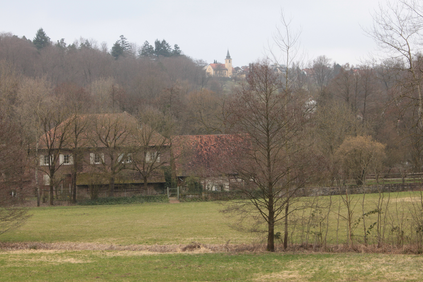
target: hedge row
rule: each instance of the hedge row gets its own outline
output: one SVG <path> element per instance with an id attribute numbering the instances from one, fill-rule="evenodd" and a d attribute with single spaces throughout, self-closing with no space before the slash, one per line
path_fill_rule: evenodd
<path id="1" fill-rule="evenodd" d="M 143 196 L 121 197 L 114 197 L 100 198 L 93 200 L 86 200 L 78 202 L 79 205 L 109 205 L 124 204 L 145 203 L 155 202 L 162 203 L 168 203 L 169 201 L 168 197 L 165 195 L 161 195 L 157 196 Z"/>

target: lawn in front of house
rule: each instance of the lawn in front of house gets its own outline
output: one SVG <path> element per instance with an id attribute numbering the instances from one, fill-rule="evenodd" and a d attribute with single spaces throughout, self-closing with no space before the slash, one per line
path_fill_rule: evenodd
<path id="1" fill-rule="evenodd" d="M 254 234 L 235 230 L 229 226 L 237 222 L 237 218 L 220 212 L 225 206 L 215 202 L 188 202 L 175 204 L 163 203 L 151 203 L 119 205 L 46 207 L 34 208 L 30 211 L 34 215 L 20 228 L 1 235 L 0 242 L 80 242 L 122 245 L 141 244 L 151 245 L 188 244 L 194 241 L 204 244 L 225 244 L 230 240 L 232 244 L 265 242 L 265 234 Z M 401 239 L 398 234 L 405 234 L 404 240 L 418 235 L 414 229 L 413 224 L 417 224 L 416 218 L 422 197 L 419 192 L 394 193 L 358 195 L 348 195 L 352 209 L 351 218 L 355 242 L 364 243 L 364 224 L 366 228 L 368 244 L 375 244 L 377 240 L 377 223 L 378 215 L 375 211 L 383 196 L 380 218 L 382 224 L 379 229 L 388 243 L 394 243 Z M 347 244 L 347 231 L 348 225 L 346 204 L 341 198 L 345 196 L 299 198 L 291 203 L 291 209 L 300 208 L 289 216 L 290 241 L 299 244 L 306 242 L 312 244 L 321 242 L 325 239 L 328 244 Z M 283 232 L 283 222 L 275 227 L 275 232 Z"/>
<path id="2" fill-rule="evenodd" d="M 159 203 L 149 203 L 124 205 L 44 207 L 34 208 L 30 212 L 34 215 L 20 228 L 4 234 L 0 236 L 0 241 L 7 242 L 82 242 L 123 245 L 136 244 L 186 244 L 196 241 L 204 244 L 215 243 L 225 243 L 229 240 L 233 243 L 250 243 L 255 237 L 251 234 L 235 231 L 228 226 L 228 218 L 219 212 L 221 205 L 213 202 L 202 202 L 198 203 L 181 203 L 177 204 Z"/>

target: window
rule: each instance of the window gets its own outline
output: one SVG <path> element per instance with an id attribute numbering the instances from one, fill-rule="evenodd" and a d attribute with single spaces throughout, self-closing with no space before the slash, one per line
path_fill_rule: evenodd
<path id="1" fill-rule="evenodd" d="M 146 162 L 160 162 L 160 156 L 158 152 L 147 152 L 146 157 Z"/>
<path id="2" fill-rule="evenodd" d="M 64 155 L 64 162 L 62 163 L 66 164 L 70 164 L 70 155 Z"/>
<path id="3" fill-rule="evenodd" d="M 90 164 L 100 164 L 104 162 L 104 153 L 90 153 Z"/>
<path id="4" fill-rule="evenodd" d="M 132 163 L 132 154 L 128 153 L 130 154 L 127 154 L 126 159 L 126 163 Z"/>
<path id="5" fill-rule="evenodd" d="M 53 159 L 48 155 L 40 155 L 40 166 L 47 166 L 51 164 L 52 162 L 51 160 Z"/>
<path id="6" fill-rule="evenodd" d="M 133 154 L 129 153 L 126 154 L 123 153 L 118 156 L 118 162 L 125 163 L 132 163 L 132 155 Z"/>
<path id="7" fill-rule="evenodd" d="M 46 174 L 44 175 L 43 176 L 44 185 L 50 185 L 50 179 L 49 175 Z"/>
<path id="8" fill-rule="evenodd" d="M 62 164 L 65 165 L 69 165 L 73 164 L 73 158 L 71 154 L 60 154 L 59 157 L 59 164 L 62 165 Z"/>

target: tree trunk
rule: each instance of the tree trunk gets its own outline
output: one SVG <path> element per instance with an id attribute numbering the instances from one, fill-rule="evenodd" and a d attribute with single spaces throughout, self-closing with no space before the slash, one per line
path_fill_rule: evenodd
<path id="1" fill-rule="evenodd" d="M 54 200 L 54 187 L 52 179 L 50 179 L 50 184 L 49 199 L 49 203 L 50 205 L 54 205 L 53 198 Z"/>
<path id="2" fill-rule="evenodd" d="M 40 201 L 41 197 L 40 188 L 38 177 L 38 164 L 35 168 L 35 181 L 37 196 L 37 207 L 41 206 L 40 205 Z M 38 156 L 37 157 L 38 159 Z"/>
<path id="3" fill-rule="evenodd" d="M 275 217 L 274 219 L 273 201 L 273 197 L 269 198 L 269 204 L 268 223 L 268 234 L 267 247 L 267 251 L 273 252 L 275 251 L 274 242 L 274 227 L 275 221 L 274 223 Z"/>
<path id="4" fill-rule="evenodd" d="M 41 199 L 40 187 L 38 177 L 38 165 L 36 165 L 35 168 L 35 178 L 37 193 L 37 207 L 41 206 L 40 205 L 40 197 Z M 37 162 L 39 162 L 38 147 L 38 138 L 36 142 L 36 146 L 35 153 Z"/>
<path id="5" fill-rule="evenodd" d="M 109 186 L 109 197 L 113 197 L 114 195 L 115 178 L 113 175 L 110 179 Z"/>
<path id="6" fill-rule="evenodd" d="M 289 205 L 289 199 L 286 203 L 285 212 L 285 223 L 284 240 L 284 250 L 287 250 L 288 244 L 288 233 L 289 235 L 288 226 L 288 221 Z"/>
<path id="7" fill-rule="evenodd" d="M 268 225 L 268 236 L 267 247 L 267 251 L 273 252 L 275 251 L 274 242 L 274 222 L 269 222 Z"/>
<path id="8" fill-rule="evenodd" d="M 71 191 L 72 197 L 71 199 L 72 203 L 76 203 L 77 190 L 77 186 L 76 179 L 77 181 L 76 172 L 75 170 L 72 175 L 72 181 L 71 179 L 72 184 Z"/>
<path id="9" fill-rule="evenodd" d="M 77 179 L 78 160 L 78 154 L 75 152 L 73 155 L 73 166 L 72 177 L 71 184 L 72 182 L 71 193 L 71 199 L 72 203 L 76 203 L 77 185 L 76 181 Z"/>
<path id="10" fill-rule="evenodd" d="M 148 180 L 146 176 L 143 176 L 143 180 L 144 184 L 143 183 L 144 187 L 144 191 L 148 194 L 149 194 L 148 191 Z"/>

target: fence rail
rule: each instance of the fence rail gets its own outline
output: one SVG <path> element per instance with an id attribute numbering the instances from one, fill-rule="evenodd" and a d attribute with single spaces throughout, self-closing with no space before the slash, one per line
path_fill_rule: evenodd
<path id="1" fill-rule="evenodd" d="M 168 198 L 173 197 L 177 197 L 178 201 L 180 196 L 179 190 L 179 187 L 173 188 L 171 188 L 167 187 L 167 192 Z"/>

